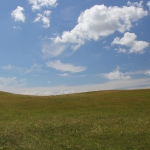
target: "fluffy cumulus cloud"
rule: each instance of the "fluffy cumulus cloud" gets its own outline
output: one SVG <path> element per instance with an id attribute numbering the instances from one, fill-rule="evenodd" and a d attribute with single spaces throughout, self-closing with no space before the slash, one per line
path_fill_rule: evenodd
<path id="1" fill-rule="evenodd" d="M 105 37 L 109 35 L 115 33 L 113 32 L 118 31 L 122 33 L 130 29 L 133 25 L 133 23 L 147 15 L 149 15 L 147 11 L 143 9 L 141 2 L 139 3 L 128 3 L 128 6 L 119 7 L 117 6 L 112 6 L 108 7 L 104 5 L 96 5 L 91 8 L 86 10 L 79 15 L 78 19 L 78 23 L 71 31 L 67 31 L 63 32 L 61 36 L 58 36 L 52 39 L 52 45 L 54 47 L 53 45 L 58 45 L 59 47 L 63 47 L 63 48 L 58 48 L 59 51 L 59 49 L 63 49 L 61 52 L 62 52 L 69 46 L 72 50 L 76 50 L 83 44 L 88 40 L 92 40 L 96 41 L 100 39 L 101 37 Z M 48 50 L 51 51 L 51 45 Z M 60 51 L 57 53 L 59 56 L 60 52 Z M 57 51 L 57 48 L 54 50 Z M 64 44 L 66 47 L 64 48 Z M 44 49 L 43 52 L 45 52 Z M 47 49 L 46 52 L 48 51 Z"/>
<path id="2" fill-rule="evenodd" d="M 143 1 L 142 0 L 138 3 L 139 2 L 133 2 L 133 3 L 129 1 L 128 0 L 128 4 L 127 2 L 128 6 L 143 7 L 142 5 Z"/>
<path id="3" fill-rule="evenodd" d="M 123 73 L 118 70 L 121 68 L 117 67 L 117 69 L 107 74 L 103 74 L 103 77 L 108 79 L 111 80 L 122 80 L 131 79 L 131 78 L 127 73 Z"/>
<path id="4" fill-rule="evenodd" d="M 63 63 L 58 60 L 56 61 L 51 61 L 47 62 L 47 67 L 50 67 L 55 69 L 56 70 L 62 71 L 65 72 L 69 72 L 73 73 L 82 72 L 86 70 L 86 67 L 82 66 L 75 66 L 71 64 L 67 63 Z"/>
<path id="5" fill-rule="evenodd" d="M 35 11 L 33 10 L 38 10 L 42 8 L 43 7 L 55 7 L 57 4 L 57 0 L 28 0 L 29 2 L 32 6 L 32 10 Z"/>
<path id="6" fill-rule="evenodd" d="M 143 53 L 144 49 L 149 46 L 149 43 L 144 41 L 136 41 L 137 36 L 133 33 L 125 32 L 127 33 L 125 33 L 123 38 L 116 37 L 112 43 L 113 46 L 115 44 L 119 45 L 126 46 L 130 48 L 129 51 L 129 53 Z M 119 49 L 120 52 L 125 52 L 125 49 L 121 49 L 121 50 Z"/>
<path id="7" fill-rule="evenodd" d="M 15 21 L 20 21 L 25 22 L 25 16 L 23 12 L 24 12 L 24 8 L 20 6 L 19 7 L 18 5 L 16 9 L 12 11 L 11 15 Z"/>
<path id="8" fill-rule="evenodd" d="M 50 17 L 49 19 L 51 12 L 52 11 L 46 10 L 46 12 L 45 10 L 43 14 L 38 13 L 36 18 L 35 18 L 34 22 L 42 22 L 43 23 L 43 27 L 46 28 L 50 27 Z"/>
<path id="9" fill-rule="evenodd" d="M 149 8 L 150 11 L 150 0 L 149 2 L 148 0 L 147 5 Z"/>

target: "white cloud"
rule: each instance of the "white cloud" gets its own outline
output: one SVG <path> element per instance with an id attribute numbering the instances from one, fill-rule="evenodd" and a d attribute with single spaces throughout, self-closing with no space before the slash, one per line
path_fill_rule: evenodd
<path id="1" fill-rule="evenodd" d="M 136 37 L 138 37 L 133 33 L 126 32 L 124 35 L 124 37 L 120 39 L 119 37 L 114 38 L 114 42 L 113 40 L 112 45 L 116 44 L 119 45 L 126 46 L 130 48 L 129 53 L 143 53 L 145 48 L 149 46 L 149 43 L 144 41 L 136 41 Z"/>
<path id="2" fill-rule="evenodd" d="M 42 65 L 39 65 L 35 63 L 29 68 L 25 68 L 14 66 L 10 64 L 6 66 L 0 66 L 1 69 L 9 71 L 15 71 L 16 73 L 16 71 L 23 74 L 27 74 L 33 72 L 43 72 L 42 67 Z"/>
<path id="3" fill-rule="evenodd" d="M 24 74 L 27 74 L 33 72 L 42 72 L 42 68 L 41 70 L 42 66 L 35 63 L 31 66 L 31 68 L 27 70 L 26 70 Z"/>
<path id="4" fill-rule="evenodd" d="M 44 96 L 55 95 L 54 93 L 48 91 L 44 92 L 34 91 L 32 92 L 27 92 L 21 93 L 19 94 L 28 95 L 40 96 Z"/>
<path id="5" fill-rule="evenodd" d="M 145 72 L 146 75 L 150 75 L 150 70 L 149 70 Z"/>
<path id="6" fill-rule="evenodd" d="M 4 70 L 11 71 L 16 71 L 20 73 L 22 73 L 26 71 L 26 69 L 20 67 L 14 66 L 10 64 L 6 66 L 2 66 L 0 67 Z"/>
<path id="7" fill-rule="evenodd" d="M 33 10 L 38 10 L 42 8 L 43 7 L 53 7 L 57 6 L 57 0 L 28 0 L 29 2 L 32 6 L 32 10 L 35 11 Z"/>
<path id="8" fill-rule="evenodd" d="M 139 71 L 135 71 L 131 72 L 132 71 L 126 73 L 129 75 L 138 75 L 146 73 L 145 72 L 145 70 L 137 70 Z"/>
<path id="9" fill-rule="evenodd" d="M 76 92 L 72 90 L 62 89 L 59 93 L 58 91 L 58 95 L 67 94 L 71 94 L 76 93 Z"/>
<path id="10" fill-rule="evenodd" d="M 63 73 L 65 74 L 57 74 L 60 76 L 65 77 L 70 75 L 67 73 Z"/>
<path id="11" fill-rule="evenodd" d="M 42 51 L 43 53 L 45 58 L 49 57 L 52 58 L 50 57 L 55 57 L 59 55 L 64 52 L 67 48 L 67 44 L 61 43 L 57 43 L 57 44 L 49 42 L 44 42 L 42 46 Z"/>
<path id="12" fill-rule="evenodd" d="M 133 2 L 133 3 L 129 1 L 128 2 L 127 4 L 130 6 L 140 7 L 144 7 L 142 6 L 143 2 L 144 1 L 140 0 L 139 4 L 138 2 Z"/>
<path id="13" fill-rule="evenodd" d="M 86 67 L 82 66 L 75 66 L 71 64 L 67 63 L 66 64 L 62 63 L 58 60 L 56 61 L 50 61 L 46 63 L 48 68 L 49 67 L 56 69 L 57 70 L 59 70 L 65 72 L 69 72 L 74 73 L 81 72 L 86 70 Z"/>
<path id="14" fill-rule="evenodd" d="M 117 69 L 107 74 L 103 74 L 103 77 L 108 79 L 111 80 L 124 80 L 131 79 L 131 77 L 125 73 L 123 73 L 118 70 L 121 68 L 117 67 Z"/>
<path id="15" fill-rule="evenodd" d="M 38 92 L 40 91 L 26 92 L 21 93 L 19 94 L 28 95 L 40 96 L 44 96 L 57 95 L 70 94 L 76 93 L 76 92 L 72 90 L 62 89 L 62 90 L 55 92 L 48 91 Z"/>
<path id="16" fill-rule="evenodd" d="M 22 28 L 18 26 L 13 26 L 14 29 L 18 29 L 21 30 Z"/>
<path id="17" fill-rule="evenodd" d="M 38 13 L 36 18 L 35 18 L 34 22 L 42 22 L 43 23 L 43 27 L 46 28 L 50 27 L 50 17 L 49 19 L 51 12 L 52 11 L 46 10 L 46 12 L 45 10 L 43 14 Z"/>
<path id="18" fill-rule="evenodd" d="M 16 21 L 20 21 L 25 22 L 25 15 L 23 14 L 24 10 L 24 8 L 20 6 L 16 6 L 18 7 L 16 9 L 12 11 L 11 15 L 14 19 Z"/>
<path id="19" fill-rule="evenodd" d="M 15 77 L 0 77 L 0 87 L 6 87 L 10 86 L 11 87 L 18 87 L 19 86 L 20 87 L 25 85 L 25 83 L 26 85 L 25 80 L 17 80 L 17 78 Z"/>
<path id="20" fill-rule="evenodd" d="M 76 50 L 88 40 L 93 40 L 97 41 L 98 40 L 102 37 L 104 37 L 108 36 L 116 31 L 118 31 L 122 33 L 128 30 L 133 26 L 132 23 L 135 22 L 140 19 L 149 14 L 148 13 L 148 12 L 141 7 L 137 6 L 133 5 L 120 7 L 116 6 L 114 6 L 108 7 L 104 5 L 96 5 L 91 8 L 86 10 L 79 15 L 78 20 L 78 24 L 70 31 L 64 31 L 61 36 L 58 36 L 52 39 L 52 45 L 59 45 L 55 47 L 57 47 L 64 44 L 66 45 L 65 49 L 69 46 L 72 50 Z M 56 48 L 55 51 L 59 50 L 59 49 L 60 48 Z M 51 51 L 51 48 L 49 48 L 49 51 Z M 59 56 L 60 50 L 59 53 L 57 53 Z M 62 53 L 64 50 L 61 51 Z"/>
<path id="21" fill-rule="evenodd" d="M 6 65 L 8 66 L 2 66 L 1 68 L 4 70 L 13 70 L 15 68 L 16 70 L 16 67 L 15 67 L 11 65 Z"/>
<path id="22" fill-rule="evenodd" d="M 15 85 L 17 83 L 16 78 L 17 77 L 10 77 L 4 78 L 6 77 L 0 77 L 0 85 L 5 85 L 3 86 L 10 85 Z"/>
<path id="23" fill-rule="evenodd" d="M 46 43 L 46 42 L 43 44 L 42 51 L 43 52 L 45 57 L 55 57 L 59 55 L 63 52 L 64 52 L 67 47 L 65 44 L 61 43 L 53 44 L 55 43 Z"/>
<path id="24" fill-rule="evenodd" d="M 103 48 L 107 50 L 111 49 L 110 48 L 109 46 L 104 46 Z"/>
<path id="25" fill-rule="evenodd" d="M 118 48 L 120 49 L 114 49 L 117 50 L 118 53 L 127 53 L 127 50 L 123 48 Z"/>
<path id="26" fill-rule="evenodd" d="M 46 82 L 49 84 L 52 82 L 50 81 Z"/>
<path id="27" fill-rule="evenodd" d="M 147 5 L 149 8 L 150 11 L 150 0 L 149 2 L 148 0 Z"/>

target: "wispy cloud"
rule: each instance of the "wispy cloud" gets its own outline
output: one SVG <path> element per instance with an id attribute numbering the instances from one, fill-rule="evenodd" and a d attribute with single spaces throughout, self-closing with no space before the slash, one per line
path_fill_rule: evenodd
<path id="1" fill-rule="evenodd" d="M 112 45 L 116 44 L 119 45 L 126 46 L 130 48 L 129 51 L 129 53 L 143 53 L 145 48 L 149 46 L 149 43 L 144 41 L 136 41 L 137 36 L 133 33 L 125 32 L 127 33 L 125 33 L 123 38 L 116 37 L 112 43 Z M 119 52 L 127 52 L 127 50 L 123 49 L 119 49 Z"/>
<path id="2" fill-rule="evenodd" d="M 146 75 L 150 75 L 150 70 L 149 70 L 145 72 Z"/>
<path id="3" fill-rule="evenodd" d="M 31 66 L 31 68 L 25 71 L 27 72 L 23 73 L 26 74 L 33 72 L 42 72 L 42 68 L 41 70 L 42 66 L 43 65 L 39 65 L 35 63 Z"/>
<path id="4" fill-rule="evenodd" d="M 56 74 L 63 77 L 66 77 L 70 75 L 67 73 L 63 73 L 65 74 Z"/>
<path id="5" fill-rule="evenodd" d="M 42 72 L 43 70 L 42 69 L 42 65 L 39 65 L 35 63 L 29 68 L 30 69 L 21 67 L 14 66 L 10 64 L 5 66 L 1 66 L 0 68 L 7 71 L 13 71 L 18 72 L 22 74 L 27 74 L 33 72 Z"/>
<path id="6" fill-rule="evenodd" d="M 58 74 L 56 75 L 64 77 L 77 78 L 83 78 L 87 76 L 88 75 L 74 75 L 66 73 L 62 73 L 64 74 Z"/>
<path id="7" fill-rule="evenodd" d="M 71 64 L 67 63 L 63 63 L 58 60 L 56 61 L 50 61 L 46 63 L 48 68 L 49 67 L 56 69 L 54 70 L 57 70 L 65 72 L 69 72 L 73 73 L 82 72 L 86 70 L 86 67 L 82 66 L 75 66 Z"/>
<path id="8" fill-rule="evenodd" d="M 107 50 L 111 49 L 110 48 L 109 46 L 104 46 L 103 48 Z"/>
<path id="9" fill-rule="evenodd" d="M 52 82 L 50 81 L 46 82 L 49 84 Z"/>
<path id="10" fill-rule="evenodd" d="M 139 70 L 137 71 L 131 71 L 133 72 L 129 71 L 131 72 L 125 72 L 129 75 L 136 75 L 145 74 L 146 71 L 144 70 Z"/>
<path id="11" fill-rule="evenodd" d="M 26 69 L 20 67 L 14 66 L 10 64 L 6 66 L 2 66 L 0 67 L 4 70 L 11 71 L 16 71 L 22 73 L 26 71 Z"/>
<path id="12" fill-rule="evenodd" d="M 150 78 L 145 78 L 147 79 L 140 78 L 142 79 L 136 79 L 118 80 L 111 80 L 107 82 L 100 84 L 89 84 L 74 86 L 66 86 L 48 87 L 42 87 L 28 88 L 6 87 L 0 87 L 0 90 L 6 91 L 8 92 L 19 93 L 31 95 L 52 95 L 65 94 L 66 91 L 66 94 L 71 92 L 72 91 L 77 93 L 82 92 L 94 91 L 103 90 L 107 90 L 124 89 L 133 89 L 150 88 Z M 41 92 L 38 92 L 39 91 Z"/>
<path id="13" fill-rule="evenodd" d="M 16 78 L 17 77 L 0 77 L 0 84 L 2 85 L 6 85 L 4 86 L 9 85 L 15 85 L 17 83 Z"/>
<path id="14" fill-rule="evenodd" d="M 22 28 L 18 26 L 13 26 L 14 29 L 18 29 L 21 30 Z"/>
<path id="15" fill-rule="evenodd" d="M 14 20 L 17 21 L 25 22 L 25 16 L 23 12 L 24 12 L 24 8 L 20 6 L 16 6 L 18 7 L 16 9 L 12 11 L 11 15 Z"/>
<path id="16" fill-rule="evenodd" d="M 15 87 L 22 86 L 26 85 L 25 80 L 17 80 L 17 77 L 0 77 L 0 85 L 1 87 L 14 86 Z"/>
<path id="17" fill-rule="evenodd" d="M 55 57 L 59 55 L 63 52 L 64 52 L 67 46 L 66 45 L 62 43 L 58 44 L 48 42 L 44 42 L 43 44 L 42 51 L 45 57 Z"/>

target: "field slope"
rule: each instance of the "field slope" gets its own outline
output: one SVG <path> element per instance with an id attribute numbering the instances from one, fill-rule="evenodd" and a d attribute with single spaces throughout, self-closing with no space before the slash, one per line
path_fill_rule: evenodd
<path id="1" fill-rule="evenodd" d="M 106 91 L 92 92 L 68 95 L 39 97 L 33 96 L 17 95 L 1 92 L 0 93 L 0 150 L 150 150 L 150 90 L 131 90 L 127 91 Z"/>

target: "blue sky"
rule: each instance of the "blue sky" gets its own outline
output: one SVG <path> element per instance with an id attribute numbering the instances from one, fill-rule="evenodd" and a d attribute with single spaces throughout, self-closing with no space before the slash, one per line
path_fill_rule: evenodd
<path id="1" fill-rule="evenodd" d="M 116 0 L 112 1 L 100 0 L 86 0 L 80 1 L 60 0 L 30 0 L 18 1 L 20 0 L 10 1 L 6 0 L 4 1 L 0 1 L 0 49 L 0 90 L 9 92 L 18 93 L 44 95 L 59 94 L 76 92 L 102 90 L 117 89 L 150 88 L 150 29 L 150 1 L 136 1 Z"/>

